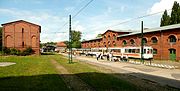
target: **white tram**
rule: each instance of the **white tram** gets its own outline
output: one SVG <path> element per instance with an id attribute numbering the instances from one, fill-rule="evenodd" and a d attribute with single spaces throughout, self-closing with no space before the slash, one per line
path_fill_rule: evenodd
<path id="1" fill-rule="evenodd" d="M 119 48 L 108 48 L 108 50 L 113 56 L 114 57 L 121 58 L 125 59 L 132 58 L 140 59 L 141 57 L 141 47 L 121 47 Z M 145 46 L 143 47 L 144 51 L 143 49 L 143 56 L 142 54 L 143 58 L 144 59 L 152 59 L 153 57 L 153 51 L 152 53 L 153 49 L 153 48 L 149 46 Z"/>
<path id="2" fill-rule="evenodd" d="M 109 54 L 113 54 L 111 55 L 115 58 L 126 59 L 132 58 L 136 59 L 140 59 L 141 57 L 141 47 L 111 47 L 107 48 L 103 47 L 104 48 L 92 48 L 86 52 L 88 56 L 89 55 L 94 56 L 97 54 L 100 54 L 104 56 L 108 56 Z M 153 48 L 149 46 L 144 46 L 143 49 L 144 49 L 143 52 L 143 59 L 153 59 Z"/>

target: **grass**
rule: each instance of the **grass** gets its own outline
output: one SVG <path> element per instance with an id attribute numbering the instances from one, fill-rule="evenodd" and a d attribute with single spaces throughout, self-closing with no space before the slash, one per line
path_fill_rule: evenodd
<path id="1" fill-rule="evenodd" d="M 0 67 L 0 91 L 32 91 L 41 90 L 52 91 L 50 90 L 58 91 L 61 89 L 62 91 L 66 91 L 70 90 L 68 89 L 63 81 L 57 73 L 55 69 L 50 63 L 50 58 L 47 57 L 49 56 L 2 56 L 2 60 L 0 60 L 0 62 L 6 61 L 4 62 L 14 62 L 17 64 L 5 67 Z"/>
<path id="2" fill-rule="evenodd" d="M 68 60 L 65 58 L 61 56 L 57 56 L 53 58 L 56 60 L 62 65 L 70 72 L 71 72 L 76 75 L 86 83 L 98 91 L 138 91 L 139 89 L 134 85 L 124 80 L 121 80 L 115 77 L 110 74 L 101 73 L 100 71 L 93 69 L 90 65 L 83 63 L 76 62 L 72 64 L 68 64 Z"/>
<path id="3" fill-rule="evenodd" d="M 55 67 L 50 63 L 50 60 L 54 59 L 55 60 L 61 65 L 65 67 L 71 74 L 61 74 L 66 76 L 73 75 L 78 76 L 80 79 L 93 88 L 98 91 L 138 91 L 139 89 L 134 85 L 122 79 L 119 79 L 115 77 L 111 74 L 102 73 L 99 71 L 95 69 L 90 65 L 80 62 L 75 62 L 72 64 L 68 64 L 68 59 L 60 55 L 43 55 L 41 56 L 2 56 L 2 60 L 0 60 L 0 62 L 14 62 L 17 64 L 5 67 L 0 67 L 0 91 L 42 91 L 52 91 L 50 90 L 57 91 L 70 91 L 64 82 L 64 81 L 58 74 Z"/>

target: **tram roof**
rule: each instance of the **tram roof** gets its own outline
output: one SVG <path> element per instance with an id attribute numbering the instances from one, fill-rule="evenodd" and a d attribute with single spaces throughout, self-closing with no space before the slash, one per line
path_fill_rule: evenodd
<path id="1" fill-rule="evenodd" d="M 173 29 L 180 28 L 180 24 L 176 24 L 172 25 L 166 26 L 156 28 L 146 29 L 143 31 L 145 33 L 154 32 L 159 31 L 163 31 Z M 141 32 L 133 32 L 131 33 L 117 36 L 119 37 L 123 37 L 133 35 L 140 34 Z"/>

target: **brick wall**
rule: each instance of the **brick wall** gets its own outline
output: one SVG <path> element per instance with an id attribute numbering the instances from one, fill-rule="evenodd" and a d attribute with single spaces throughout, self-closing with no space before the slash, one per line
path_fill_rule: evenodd
<path id="1" fill-rule="evenodd" d="M 180 60 L 180 28 L 176 28 L 178 29 L 171 29 L 162 31 L 158 31 L 146 33 L 144 33 L 144 37 L 147 41 L 146 47 L 147 46 L 151 46 L 154 48 L 152 49 L 157 49 L 157 54 L 154 54 L 154 59 L 166 59 L 164 60 L 170 59 L 170 53 L 169 49 L 175 49 L 176 51 L 176 60 Z M 131 35 L 122 37 L 117 37 L 118 35 L 122 35 L 126 33 L 118 33 L 110 31 L 106 31 L 103 35 L 101 40 L 99 40 L 101 45 L 100 47 L 115 47 L 132 46 L 141 46 L 141 41 L 140 34 Z M 92 46 L 95 44 L 96 45 L 98 42 L 95 40 L 90 40 L 92 41 L 88 41 L 82 42 L 82 48 L 93 48 L 98 46 Z M 170 39 L 168 38 L 172 35 L 176 37 L 176 43 L 170 43 L 169 41 Z M 157 43 L 153 43 L 152 40 L 154 38 L 158 39 L 157 40 Z M 123 45 L 123 41 L 125 41 L 128 43 L 125 45 Z M 135 43 L 133 44 L 131 43 L 132 39 Z M 116 40 L 114 37 L 115 34 Z M 110 38 L 108 37 L 109 35 L 110 37 Z M 94 43 L 93 44 L 93 45 L 90 44 Z M 117 45 L 114 45 L 115 44 Z"/>
<path id="2" fill-rule="evenodd" d="M 21 50 L 23 50 L 27 48 L 28 47 L 32 47 L 32 48 L 35 52 L 35 54 L 39 55 L 40 53 L 40 26 L 24 21 L 20 20 L 21 21 L 9 22 L 11 23 L 2 24 L 3 28 L 3 46 L 10 48 L 15 48 Z"/>

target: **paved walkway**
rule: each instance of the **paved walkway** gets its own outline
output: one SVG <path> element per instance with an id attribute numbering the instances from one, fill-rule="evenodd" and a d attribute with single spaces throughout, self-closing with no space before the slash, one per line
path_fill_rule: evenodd
<path id="1" fill-rule="evenodd" d="M 139 77 L 143 79 L 145 79 L 155 82 L 160 83 L 162 85 L 166 85 L 171 86 L 176 88 L 180 88 L 180 69 L 166 69 L 154 67 L 149 67 L 149 66 L 133 64 L 125 62 L 113 62 L 101 60 L 97 61 L 95 58 L 82 56 L 76 56 L 75 58 L 85 62 L 87 62 L 103 66 L 103 67 L 107 67 L 111 68 L 111 70 L 115 71 L 117 73 L 127 73 L 137 77 Z M 68 55 L 66 54 L 62 54 L 66 56 Z"/>

